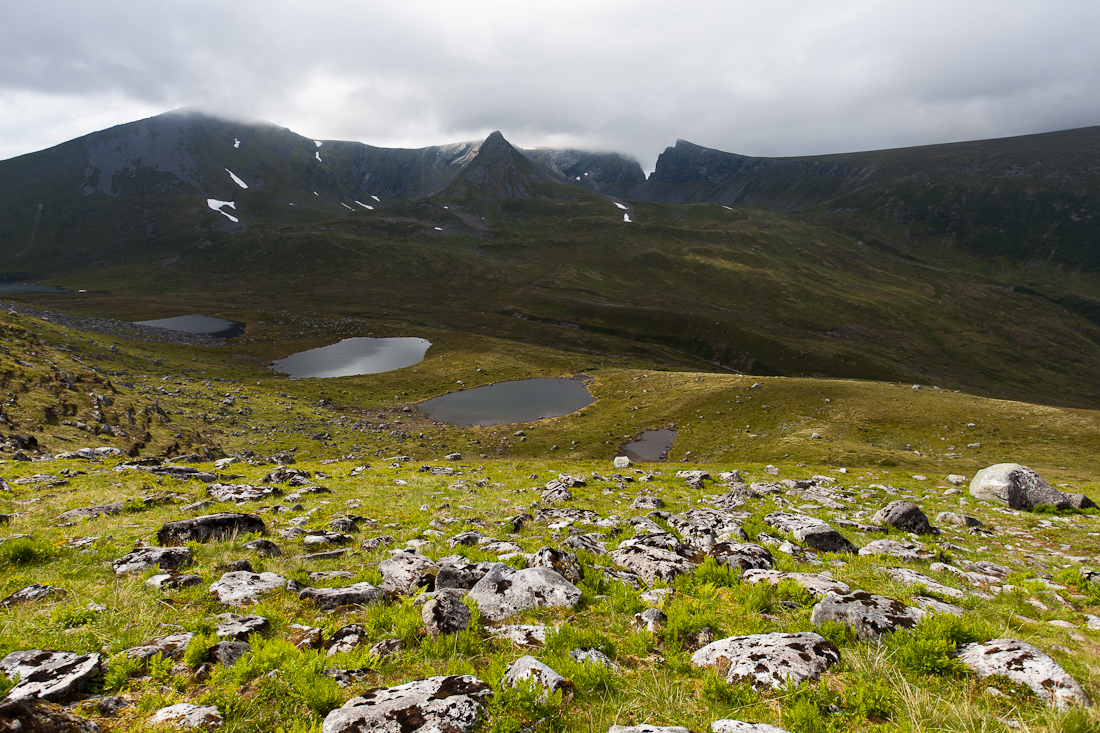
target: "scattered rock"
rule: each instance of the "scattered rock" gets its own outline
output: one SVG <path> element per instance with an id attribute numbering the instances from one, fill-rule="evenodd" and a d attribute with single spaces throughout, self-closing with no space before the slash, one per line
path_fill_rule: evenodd
<path id="1" fill-rule="evenodd" d="M 396 544 L 398 539 L 388 535 L 381 535 L 381 536 L 365 540 L 361 543 L 360 548 L 365 551 L 372 551 L 384 547 Z"/>
<path id="2" fill-rule="evenodd" d="M 552 480 L 546 484 L 544 489 L 540 495 L 540 501 L 544 503 L 548 503 L 552 504 L 572 500 L 573 496 L 568 487 L 560 481 Z"/>
<path id="3" fill-rule="evenodd" d="M 101 516 L 112 516 L 121 513 L 125 507 L 125 503 L 120 501 L 103 505 L 78 508 L 66 511 L 58 516 L 58 520 L 62 522 L 72 522 L 81 520 L 92 519 Z"/>
<path id="4" fill-rule="evenodd" d="M 657 633 L 667 625 L 668 621 L 667 615 L 657 608 L 650 608 L 635 615 L 634 620 L 634 625 L 645 629 L 651 633 Z"/>
<path id="5" fill-rule="evenodd" d="M 764 518 L 767 523 L 773 527 L 782 531 L 791 532 L 797 540 L 818 551 L 856 554 L 859 549 L 825 521 L 806 515 L 774 512 Z"/>
<path id="6" fill-rule="evenodd" d="M 573 683 L 537 659 L 531 656 L 522 656 L 510 665 L 504 676 L 503 683 L 515 688 L 521 680 L 531 680 L 544 690 L 543 699 L 561 689 L 564 699 L 571 698 L 574 687 Z"/>
<path id="7" fill-rule="evenodd" d="M 214 594 L 222 604 L 233 606 L 245 605 L 255 601 L 263 594 L 286 586 L 286 579 L 272 572 L 266 572 L 258 574 L 244 571 L 226 573 L 217 581 L 210 586 L 210 592 Z"/>
<path id="8" fill-rule="evenodd" d="M 207 488 L 208 495 L 217 502 L 229 502 L 233 503 L 260 500 L 280 495 L 284 492 L 276 487 L 266 487 L 243 484 L 231 485 L 216 483 L 210 483 Z"/>
<path id="9" fill-rule="evenodd" d="M 980 678 L 995 675 L 1004 675 L 1015 682 L 1026 685 L 1040 698 L 1062 708 L 1074 703 L 1090 705 L 1090 701 L 1083 688 L 1050 657 L 1038 648 L 1021 641 L 1010 639 L 995 639 L 987 642 L 970 644 L 963 647 L 958 657 L 960 662 L 976 672 Z"/>
<path id="10" fill-rule="evenodd" d="M 755 544 L 745 543 L 730 543 L 725 542 L 714 545 L 711 549 L 711 555 L 723 565 L 740 567 L 743 571 L 753 569 L 772 569 L 775 562 L 774 558 L 767 549 Z"/>
<path id="11" fill-rule="evenodd" d="M 772 570 L 746 570 L 742 576 L 743 582 L 751 584 L 762 582 L 768 582 L 774 586 L 785 580 L 790 580 L 796 583 L 815 596 L 823 597 L 834 594 L 846 594 L 851 592 L 850 587 L 826 575 Z"/>
<path id="12" fill-rule="evenodd" d="M 250 646 L 247 642 L 241 641 L 222 641 L 213 645 L 209 651 L 207 659 L 211 662 L 218 665 L 227 667 L 235 665 L 238 660 L 251 650 Z"/>
<path id="13" fill-rule="evenodd" d="M 60 598 L 67 595 L 67 591 L 60 588 L 39 584 L 32 584 L 21 589 L 11 594 L 0 602 L 0 607 L 9 607 L 23 603 L 32 602 L 52 598 Z"/>
<path id="14" fill-rule="evenodd" d="M 460 599 L 450 594 L 443 594 L 435 596 L 422 605 L 421 616 L 427 632 L 433 639 L 443 635 L 456 633 L 468 627 L 471 620 L 470 608 Z"/>
<path id="15" fill-rule="evenodd" d="M 1028 511 L 1039 505 L 1047 505 L 1062 509 L 1071 508 L 1071 504 L 1063 493 L 1054 488 L 1030 468 L 1014 463 L 1001 463 L 979 470 L 970 483 L 969 492 L 975 499 L 989 501 L 1007 506 L 1013 509 Z"/>
<path id="16" fill-rule="evenodd" d="M 290 631 L 287 640 L 298 649 L 307 649 L 318 650 L 323 647 L 323 636 L 320 628 L 297 624 L 291 624 L 289 627 Z"/>
<path id="17" fill-rule="evenodd" d="M 660 497 L 649 495 L 643 495 L 634 499 L 629 508 L 646 511 L 660 509 L 664 507 L 664 501 Z"/>
<path id="18" fill-rule="evenodd" d="M 618 666 L 608 657 L 597 649 L 589 648 L 572 649 L 569 656 L 575 661 L 579 663 L 586 663 L 597 664 L 608 668 L 614 671 L 618 671 Z"/>
<path id="19" fill-rule="evenodd" d="M 174 571 L 191 562 L 193 558 L 191 550 L 185 547 L 171 547 L 169 548 L 139 548 L 120 558 L 113 561 L 113 568 L 116 575 L 139 573 L 154 567 L 158 567 L 164 570 Z"/>
<path id="20" fill-rule="evenodd" d="M 322 610 L 333 610 L 342 606 L 355 605 L 365 605 L 371 603 L 385 603 L 388 599 L 386 591 L 365 582 L 350 585 L 325 588 L 306 588 L 299 593 L 299 598 L 305 600 L 311 600 Z"/>
<path id="21" fill-rule="evenodd" d="M 180 703 L 159 709 L 150 720 L 151 724 L 171 723 L 183 728 L 202 728 L 210 730 L 221 727 L 224 723 L 224 719 L 215 706 L 202 706 L 186 703 Z"/>
<path id="22" fill-rule="evenodd" d="M 91 680 L 99 675 L 101 658 L 99 654 L 80 655 L 67 651 L 23 650 L 10 653 L 0 660 L 0 671 L 10 677 L 18 676 L 19 682 L 8 692 L 5 701 L 37 699 L 56 702 L 63 700 L 83 691 Z"/>
<path id="23" fill-rule="evenodd" d="M 722 719 L 713 722 L 711 726 L 712 733 L 789 733 L 785 730 L 765 723 L 751 723 L 729 719 Z"/>
<path id="24" fill-rule="evenodd" d="M 493 564 L 489 562 L 468 564 L 440 564 L 438 573 L 435 578 L 435 586 L 437 590 L 447 588 L 469 590 L 486 574 Z"/>
<path id="25" fill-rule="evenodd" d="M 575 554 L 544 546 L 535 552 L 528 562 L 529 567 L 546 567 L 555 570 L 571 583 L 579 583 L 583 578 L 583 568 Z"/>
<path id="26" fill-rule="evenodd" d="M 204 579 L 201 576 L 193 574 L 174 573 L 159 574 L 149 577 L 146 581 L 146 586 L 164 590 L 176 590 L 202 584 Z"/>
<path id="27" fill-rule="evenodd" d="M 733 685 L 748 681 L 754 689 L 781 689 L 790 682 L 797 683 L 815 680 L 830 666 L 839 662 L 839 649 L 817 633 L 807 632 L 794 634 L 770 633 L 726 638 L 707 645 L 694 653 L 691 660 L 694 665 L 725 667 L 727 683 Z"/>
<path id="28" fill-rule="evenodd" d="M 929 534 L 933 531 L 926 515 L 919 507 L 909 502 L 899 500 L 891 502 L 876 513 L 872 518 L 872 522 L 891 526 L 906 532 L 912 532 L 919 535 Z"/>
<path id="29" fill-rule="evenodd" d="M 703 558 L 699 551 L 682 545 L 671 535 L 663 533 L 636 537 L 620 544 L 620 548 L 610 553 L 611 559 L 618 565 L 650 582 L 660 579 L 668 583 L 679 575 L 694 570 L 696 566 Z M 663 549 L 657 545 L 666 539 L 670 541 L 665 545 L 673 549 Z"/>
<path id="30" fill-rule="evenodd" d="M 95 722 L 71 714 L 62 710 L 28 699 L 5 699 L 0 705 L 0 732 L 5 733 L 99 733 L 101 729 Z"/>
<path id="31" fill-rule="evenodd" d="M 581 591 L 557 572 L 549 568 L 537 567 L 516 571 L 502 563 L 497 563 L 469 592 L 468 597 L 477 604 L 483 618 L 490 621 L 502 620 L 524 609 L 545 606 L 573 607 L 580 600 Z"/>
<path id="32" fill-rule="evenodd" d="M 532 647 L 542 647 L 546 642 L 547 629 L 545 625 L 506 625 L 488 629 L 489 634 L 493 637 L 510 641 L 519 646 Z"/>
<path id="33" fill-rule="evenodd" d="M 924 615 L 922 610 L 910 607 L 896 600 L 871 594 L 865 591 L 858 590 L 848 594 L 828 596 L 814 606 L 810 621 L 816 626 L 820 626 L 827 621 L 837 621 L 853 629 L 861 640 L 869 640 L 897 630 L 913 628 Z"/>
<path id="34" fill-rule="evenodd" d="M 157 534 L 158 543 L 163 546 L 178 546 L 190 541 L 200 542 L 229 539 L 236 536 L 252 533 L 262 533 L 267 529 L 264 523 L 258 516 L 246 514 L 224 513 L 198 517 L 164 524 Z"/>
<path id="35" fill-rule="evenodd" d="M 270 623 L 267 618 L 256 615 L 240 615 L 229 613 L 222 613 L 214 618 L 219 621 L 214 630 L 216 635 L 221 638 L 234 640 L 243 642 L 248 640 L 250 635 L 267 631 L 270 627 Z"/>
<path id="36" fill-rule="evenodd" d="M 951 484 L 955 486 L 959 486 L 967 483 L 967 479 L 965 476 L 957 474 L 950 474 L 945 477 L 946 482 Z"/>
<path id="37" fill-rule="evenodd" d="M 378 570 L 382 574 L 383 580 L 380 587 L 387 592 L 398 595 L 412 595 L 420 588 L 425 587 L 430 590 L 434 588 L 435 579 L 439 571 L 439 566 L 416 550 L 397 550 L 387 559 L 379 563 Z"/>
<path id="38" fill-rule="evenodd" d="M 928 591 L 951 598 L 962 599 L 966 597 L 966 592 L 943 584 L 926 575 L 907 568 L 895 567 L 883 567 L 878 569 L 906 586 L 922 586 Z"/>
<path id="39" fill-rule="evenodd" d="M 921 544 L 916 542 L 901 542 L 889 539 L 876 539 L 859 550 L 859 555 L 865 556 L 882 555 L 889 556 L 906 561 L 916 561 L 927 560 L 936 556 Z"/>
<path id="40" fill-rule="evenodd" d="M 327 655 L 331 657 L 337 654 L 351 652 L 365 641 L 367 634 L 363 627 L 357 623 L 339 628 L 324 645 Z"/>
<path id="41" fill-rule="evenodd" d="M 631 726 L 625 726 L 613 725 L 608 729 L 608 733 L 693 733 L 689 729 L 678 726 L 657 726 L 646 724 Z"/>
<path id="42" fill-rule="evenodd" d="M 940 512 L 936 518 L 937 523 L 954 525 L 967 528 L 984 526 L 980 520 L 972 517 L 951 512 Z"/>
<path id="43" fill-rule="evenodd" d="M 479 723 L 481 709 L 485 701 L 493 696 L 491 687 L 472 675 L 430 677 L 394 687 L 373 690 L 360 697 L 351 698 L 342 707 L 332 711 L 325 718 L 322 729 L 324 733 L 356 733 L 373 730 L 405 733 L 441 731 L 448 733 L 472 733 Z"/>
<path id="44" fill-rule="evenodd" d="M 377 643 L 369 649 L 369 653 L 377 656 L 381 659 L 398 653 L 404 649 L 404 642 L 400 639 L 386 639 Z"/>
<path id="45" fill-rule="evenodd" d="M 175 659 L 182 656 L 194 635 L 188 631 L 156 638 L 125 650 L 126 658 L 138 660 L 143 662 L 159 654 L 163 659 Z"/>

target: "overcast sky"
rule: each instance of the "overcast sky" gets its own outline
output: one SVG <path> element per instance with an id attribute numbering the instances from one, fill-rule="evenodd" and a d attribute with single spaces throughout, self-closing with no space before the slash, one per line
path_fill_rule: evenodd
<path id="1" fill-rule="evenodd" d="M 772 156 L 816 154 L 1014 135 L 1100 124 L 1100 3 L 1095 0 L 885 1 L 855 0 L 581 1 L 371 2 L 203 1 L 39 0 L 33 3 L 0 2 L 0 160 L 38 150 L 96 130 L 191 104 L 227 115 L 264 119 L 314 138 L 355 140 L 382 146 L 418 147 L 483 137 L 495 129 L 520 146 L 566 146 L 631 153 L 650 171 L 657 155 L 678 138 L 736 153 Z"/>

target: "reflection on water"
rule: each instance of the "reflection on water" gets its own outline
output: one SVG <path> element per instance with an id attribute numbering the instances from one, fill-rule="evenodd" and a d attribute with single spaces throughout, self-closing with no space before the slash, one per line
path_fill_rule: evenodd
<path id="1" fill-rule="evenodd" d="M 272 363 L 271 368 L 276 371 L 288 374 L 291 378 L 324 378 L 350 376 L 387 372 L 420 363 L 431 343 L 427 339 L 410 337 L 388 338 L 355 337 L 343 340 L 335 344 L 297 353 Z"/>
<path id="2" fill-rule="evenodd" d="M 0 294 L 17 294 L 30 293 L 53 292 L 71 292 L 62 287 L 52 286 L 45 286 L 26 283 L 0 283 Z"/>
<path id="3" fill-rule="evenodd" d="M 676 431 L 666 428 L 644 431 L 639 439 L 623 445 L 618 453 L 638 462 L 654 462 L 664 460 L 672 446 L 676 435 Z"/>
<path id="4" fill-rule="evenodd" d="M 233 338 L 244 332 L 246 323 L 194 314 L 185 316 L 135 322 L 139 325 L 157 327 L 175 331 L 225 338 Z"/>
<path id="5" fill-rule="evenodd" d="M 420 403 L 417 408 L 433 420 L 460 426 L 493 425 L 532 421 L 544 418 L 567 415 L 596 401 L 582 381 L 575 379 L 534 378 L 493 384 L 443 395 Z"/>

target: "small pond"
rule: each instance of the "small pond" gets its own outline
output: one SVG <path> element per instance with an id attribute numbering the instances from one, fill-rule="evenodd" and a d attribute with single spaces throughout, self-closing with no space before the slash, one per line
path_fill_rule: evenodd
<path id="1" fill-rule="evenodd" d="M 539 419 L 567 415 L 595 402 L 584 383 L 577 379 L 534 378 L 523 380 L 501 382 L 439 396 L 418 404 L 417 408 L 433 420 L 460 426 L 484 426 L 534 421 Z"/>
<path id="2" fill-rule="evenodd" d="M 672 446 L 676 436 L 676 431 L 666 428 L 647 430 L 642 433 L 639 439 L 625 444 L 620 448 L 619 455 L 623 455 L 637 462 L 655 462 L 665 460 Z"/>
<path id="3" fill-rule="evenodd" d="M 33 293 L 56 292 L 71 292 L 62 287 L 52 286 L 47 286 L 25 283 L 0 283 L 0 294 L 16 294 Z"/>
<path id="4" fill-rule="evenodd" d="M 246 323 L 194 314 L 169 318 L 134 322 L 138 325 L 157 327 L 169 330 L 225 338 L 233 338 L 244 332 Z"/>
<path id="5" fill-rule="evenodd" d="M 431 342 L 422 338 L 408 337 L 386 338 L 357 337 L 342 340 L 335 344 L 297 353 L 272 363 L 270 368 L 294 378 L 326 378 L 373 374 L 391 371 L 420 363 Z"/>

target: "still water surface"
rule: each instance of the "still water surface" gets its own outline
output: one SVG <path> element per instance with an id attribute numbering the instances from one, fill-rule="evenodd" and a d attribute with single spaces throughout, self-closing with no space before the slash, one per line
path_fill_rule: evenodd
<path id="1" fill-rule="evenodd" d="M 175 331 L 225 338 L 233 338 L 243 333 L 246 324 L 236 321 L 210 317 L 198 314 L 184 316 L 135 322 L 139 325 L 157 327 Z"/>
<path id="2" fill-rule="evenodd" d="M 271 368 L 275 371 L 288 374 L 292 378 L 330 378 L 387 372 L 420 363 L 431 343 L 427 339 L 411 337 L 385 338 L 356 337 L 342 340 L 335 344 L 297 353 L 272 363 Z"/>
<path id="3" fill-rule="evenodd" d="M 534 421 L 539 419 L 567 415 L 595 402 L 584 383 L 577 379 L 536 378 L 532 379 L 502 382 L 443 395 L 418 404 L 417 408 L 433 420 L 450 424 L 464 426 L 480 425 L 484 426 Z"/>
<path id="4" fill-rule="evenodd" d="M 636 462 L 654 462 L 664 460 L 672 446 L 676 435 L 676 431 L 666 428 L 647 430 L 642 433 L 639 439 L 623 445 L 618 453 L 627 457 Z"/>
<path id="5" fill-rule="evenodd" d="M 0 283 L 0 294 L 15 294 L 30 293 L 53 292 L 72 292 L 63 288 L 55 286 L 46 286 L 24 283 Z"/>

